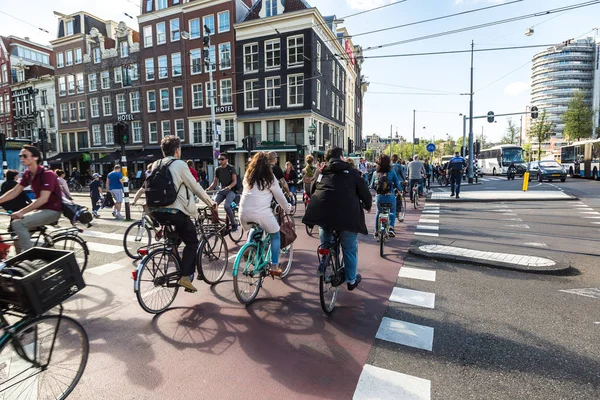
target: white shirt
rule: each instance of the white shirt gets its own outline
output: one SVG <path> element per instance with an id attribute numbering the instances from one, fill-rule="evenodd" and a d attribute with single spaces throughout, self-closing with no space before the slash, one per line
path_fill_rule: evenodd
<path id="1" fill-rule="evenodd" d="M 251 222 L 257 223 L 266 233 L 275 233 L 279 231 L 279 225 L 275 216 L 271 208 L 271 201 L 274 197 L 279 205 L 287 212 L 289 208 L 289 204 L 286 199 L 279 185 L 273 176 L 273 184 L 268 188 L 260 190 L 256 184 L 251 188 L 245 178 L 243 181 L 243 191 L 240 203 L 240 219 L 245 229 L 251 229 Z"/>

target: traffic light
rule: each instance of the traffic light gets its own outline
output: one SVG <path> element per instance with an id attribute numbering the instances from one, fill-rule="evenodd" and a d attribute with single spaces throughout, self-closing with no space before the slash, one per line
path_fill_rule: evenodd
<path id="1" fill-rule="evenodd" d="M 475 141 L 474 146 L 474 152 L 477 156 L 480 152 L 481 148 L 481 143 L 479 141 Z"/>
<path id="2" fill-rule="evenodd" d="M 532 108 L 531 106 L 531 118 L 534 119 L 538 118 L 538 108 L 537 106 L 533 106 Z"/>
<path id="3" fill-rule="evenodd" d="M 249 137 L 244 137 L 242 140 L 242 146 L 244 150 L 249 151 L 248 148 L 248 141 Z"/>
<path id="4" fill-rule="evenodd" d="M 113 125 L 114 143 L 120 145 L 125 145 L 129 144 L 129 129 L 128 125 L 122 122 Z"/>
<path id="5" fill-rule="evenodd" d="M 298 157 L 299 156 L 301 157 L 303 154 L 303 146 L 301 145 L 296 145 Z"/>
<path id="6" fill-rule="evenodd" d="M 243 149 L 247 151 L 248 152 L 252 152 L 256 147 L 256 142 L 255 138 L 251 136 L 247 136 L 242 139 L 243 147 Z"/>
<path id="7" fill-rule="evenodd" d="M 487 115 L 487 120 L 489 123 L 493 123 L 494 121 L 494 113 L 493 111 L 489 111 Z"/>

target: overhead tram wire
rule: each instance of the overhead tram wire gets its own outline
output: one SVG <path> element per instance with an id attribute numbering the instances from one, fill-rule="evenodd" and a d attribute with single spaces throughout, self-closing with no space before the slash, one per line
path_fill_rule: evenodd
<path id="1" fill-rule="evenodd" d="M 388 43 L 381 45 L 368 47 L 363 49 L 363 52 L 377 50 L 389 47 L 435 38 L 484 28 L 518 21 L 526 19 L 540 17 L 546 15 L 557 13 L 600 4 L 600 0 L 594 0 L 558 8 L 510 18 L 486 23 L 463 28 L 422 36 L 395 42 Z"/>
<path id="2" fill-rule="evenodd" d="M 377 82 L 372 82 L 368 82 L 373 85 L 377 85 L 393 87 L 402 88 L 406 89 L 419 90 L 437 93 L 450 94 L 460 94 L 457 92 L 443 91 L 439 90 L 420 88 L 415 87 L 392 84 Z"/>
<path id="3" fill-rule="evenodd" d="M 5 15 L 9 17 L 17 20 L 28 25 L 37 29 L 45 33 L 52 35 L 54 35 L 49 31 L 45 29 L 38 26 L 32 24 L 24 20 L 19 18 L 0 10 L 0 13 Z"/>

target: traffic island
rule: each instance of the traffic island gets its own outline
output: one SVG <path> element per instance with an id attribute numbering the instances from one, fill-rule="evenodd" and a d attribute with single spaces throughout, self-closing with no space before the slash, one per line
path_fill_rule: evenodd
<path id="1" fill-rule="evenodd" d="M 409 253 L 419 256 L 443 261 L 460 262 L 483 266 L 515 270 L 524 272 L 547 273 L 554 273 L 563 272 L 572 269 L 570 265 L 560 263 L 552 259 L 535 256 L 476 250 L 452 246 L 434 244 L 414 243 L 409 248 Z"/>
<path id="2" fill-rule="evenodd" d="M 565 193 L 561 191 L 545 191 L 541 190 L 529 191 L 511 190 L 513 191 L 465 191 L 460 193 L 460 198 L 451 197 L 449 192 L 433 192 L 427 195 L 427 199 L 438 202 L 482 202 L 505 201 L 567 201 L 580 200 L 576 197 Z"/>

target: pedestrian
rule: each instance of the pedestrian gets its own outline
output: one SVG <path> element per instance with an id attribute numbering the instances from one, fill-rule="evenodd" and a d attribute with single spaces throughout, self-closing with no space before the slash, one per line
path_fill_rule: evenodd
<path id="1" fill-rule="evenodd" d="M 367 171 L 366 160 L 365 159 L 361 157 L 360 160 L 358 168 L 360 173 L 361 173 L 361 176 L 365 177 L 366 173 L 367 175 Z"/>
<path id="2" fill-rule="evenodd" d="M 68 185 L 64 178 L 65 178 L 65 172 L 60 169 L 56 169 L 55 172 L 57 176 L 58 183 L 63 197 L 69 200 L 73 200 L 71 194 L 69 190 Z"/>
<path id="3" fill-rule="evenodd" d="M 427 158 L 426 158 L 424 163 L 425 171 L 425 175 L 426 187 L 428 191 L 430 189 L 431 179 L 433 173 L 432 169 L 432 165 L 429 163 L 429 159 Z"/>
<path id="4" fill-rule="evenodd" d="M 150 163 L 150 165 L 149 163 L 145 172 L 145 179 L 146 179 L 151 175 L 152 171 L 152 163 Z"/>
<path id="5" fill-rule="evenodd" d="M 302 171 L 304 191 L 305 195 L 310 196 L 310 187 L 311 183 L 316 171 L 316 167 L 313 165 L 314 161 L 314 157 L 310 154 L 305 157 L 306 166 Z"/>
<path id="6" fill-rule="evenodd" d="M 376 199 L 377 210 L 375 218 L 375 227 L 374 238 L 379 239 L 379 224 L 380 204 L 391 204 L 390 217 L 390 225 L 388 235 L 395 238 L 396 202 L 395 191 L 402 190 L 402 187 L 396 171 L 392 167 L 390 157 L 386 154 L 382 154 L 379 159 L 376 174 L 375 185 L 375 190 L 377 194 Z"/>
<path id="7" fill-rule="evenodd" d="M 201 185 L 205 190 L 208 186 L 207 174 L 204 168 L 202 168 L 199 170 L 199 174 L 198 174 L 200 179 Z"/>
<path id="8" fill-rule="evenodd" d="M 111 194 L 115 203 L 113 209 L 112 215 L 117 219 L 122 219 L 121 213 L 121 209 L 123 198 L 123 182 L 124 178 L 121 169 L 121 165 L 115 165 L 115 166 L 112 172 L 108 174 L 107 178 L 108 184 L 108 190 Z"/>
<path id="9" fill-rule="evenodd" d="M 6 202 L 1 205 L 7 212 L 15 212 L 20 210 L 26 207 L 32 202 L 26 193 L 22 192 L 14 199 Z M 19 172 L 16 170 L 6 170 L 6 181 L 2 185 L 0 189 L 2 197 L 4 195 L 18 185 L 18 180 Z"/>
<path id="10" fill-rule="evenodd" d="M 198 174 L 195 169 L 193 160 L 187 160 L 186 162 L 194 179 L 196 179 L 196 182 L 199 182 L 199 178 Z"/>
<path id="11" fill-rule="evenodd" d="M 71 178 L 74 182 L 79 183 L 80 183 L 80 179 L 81 177 L 80 173 L 76 167 L 73 167 L 71 175 Z"/>
<path id="12" fill-rule="evenodd" d="M 460 152 L 455 152 L 454 157 L 449 160 L 447 168 L 450 175 L 451 191 L 451 197 L 457 196 L 456 197 L 458 200 L 460 192 L 462 177 L 466 166 L 466 162 L 464 158 L 460 156 Z"/>
<path id="13" fill-rule="evenodd" d="M 90 184 L 90 194 L 92 205 L 92 212 L 95 218 L 99 218 L 98 210 L 101 206 L 99 202 L 102 195 L 102 182 L 100 181 L 101 175 L 95 172 L 92 176 L 93 180 Z"/>
<path id="14" fill-rule="evenodd" d="M 425 172 L 424 168 L 424 164 L 420 161 L 418 155 L 414 155 L 413 160 L 408 165 L 409 187 L 408 189 L 409 191 L 411 203 L 413 200 L 413 193 L 412 189 L 415 184 L 420 185 L 422 181 Z M 422 188 L 419 187 L 418 195 L 420 196 Z"/>
<path id="15" fill-rule="evenodd" d="M 296 185 L 296 183 L 298 179 L 298 175 L 291 162 L 287 161 L 285 165 L 286 169 L 284 173 L 285 180 L 291 193 L 292 197 L 292 199 L 295 199 L 295 195 L 297 190 Z"/>

